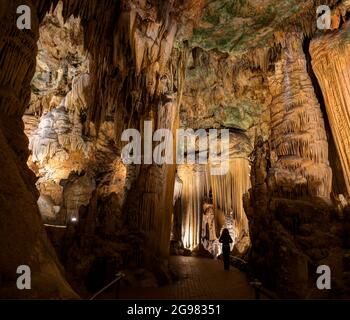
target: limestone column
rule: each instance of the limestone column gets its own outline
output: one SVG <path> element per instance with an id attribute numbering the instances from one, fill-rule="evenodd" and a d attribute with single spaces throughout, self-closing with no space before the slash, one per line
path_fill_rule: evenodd
<path id="1" fill-rule="evenodd" d="M 138 229 L 144 233 L 147 241 L 146 246 L 158 257 L 166 258 L 169 254 L 171 226 L 171 218 L 173 210 L 173 199 L 176 167 L 175 163 L 158 165 L 153 160 L 152 164 L 142 164 L 140 168 L 140 172 L 134 187 L 130 191 L 126 203 L 127 220 L 129 225 Z M 175 133 L 177 125 L 177 105 L 175 99 L 166 102 L 158 107 L 158 112 L 157 116 L 147 120 L 152 120 L 154 127 L 154 131 L 158 129 L 167 129 Z M 176 152 L 173 152 L 174 157 Z"/>
<path id="2" fill-rule="evenodd" d="M 275 193 L 281 196 L 295 198 L 306 196 L 316 196 L 326 198 L 330 197 L 332 178 L 332 173 L 328 159 L 328 145 L 322 113 L 307 71 L 306 62 L 302 46 L 303 36 L 295 33 L 285 34 L 281 42 L 283 48 L 281 60 L 275 64 L 275 72 L 269 79 L 269 84 L 273 99 L 271 106 L 271 135 L 270 139 L 271 151 L 271 168 L 269 173 L 271 188 Z"/>

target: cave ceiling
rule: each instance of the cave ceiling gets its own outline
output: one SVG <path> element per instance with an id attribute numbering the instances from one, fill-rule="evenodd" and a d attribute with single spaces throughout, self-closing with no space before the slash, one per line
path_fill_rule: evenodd
<path id="1" fill-rule="evenodd" d="M 318 1 L 288 0 L 206 0 L 203 5 L 203 9 L 198 24 L 194 27 L 192 36 L 190 37 L 189 42 L 191 47 L 198 47 L 208 50 L 216 49 L 222 52 L 233 54 L 239 54 L 244 53 L 248 50 L 256 47 L 270 45 L 276 31 L 292 29 L 298 29 L 308 33 L 313 32 L 314 22 L 314 17 L 317 5 L 331 5 L 337 2 L 333 0 Z"/>
<path id="2" fill-rule="evenodd" d="M 218 128 L 223 127 L 246 132 L 249 138 L 254 141 L 256 132 L 268 138 L 268 107 L 271 102 L 271 96 L 266 79 L 279 56 L 281 31 L 295 31 L 311 37 L 315 32 L 314 15 L 320 1 L 278 0 L 196 0 L 181 3 L 175 1 L 172 8 L 177 24 L 177 31 L 174 42 L 173 60 L 177 59 L 181 52 L 187 51 L 185 78 L 182 101 L 180 109 L 180 126 L 191 128 Z M 37 60 L 37 72 L 32 84 L 34 100 L 42 101 L 42 95 L 47 99 L 48 94 L 40 75 L 46 73 L 49 68 L 58 70 L 68 64 L 72 67 L 78 67 L 78 72 L 86 71 L 86 63 L 79 67 L 85 59 L 80 46 L 83 41 L 81 32 L 78 27 L 79 21 L 73 23 L 71 19 L 64 25 L 62 16 L 49 16 L 43 22 L 39 44 L 39 52 Z M 113 7 L 107 2 L 92 8 L 77 5 L 78 1 L 68 1 L 62 12 L 63 17 L 68 18 L 68 12 L 82 17 L 82 25 L 89 33 L 97 35 L 111 28 L 114 19 L 110 12 L 103 16 L 104 22 L 103 27 L 92 31 L 86 26 L 85 17 L 90 15 L 102 18 L 102 12 Z M 135 9 L 148 30 L 147 21 L 155 21 L 157 13 L 143 1 L 139 2 L 130 1 L 130 8 Z M 56 97 L 65 94 L 67 90 L 58 87 L 52 96 Z M 146 31 L 139 43 L 144 43 L 153 32 Z M 55 100 L 50 97 L 51 105 L 59 105 L 60 97 Z M 85 46 L 88 50 L 91 43 L 85 33 Z M 322 4 L 334 5 L 335 0 L 326 0 Z M 98 39 L 103 49 L 107 40 Z M 143 70 L 153 67 L 142 65 Z M 145 49 L 138 48 L 139 53 Z M 122 69 L 121 62 L 118 67 Z"/>
<path id="3" fill-rule="evenodd" d="M 271 96 L 267 82 L 267 78 L 273 69 L 276 61 L 280 58 L 281 44 L 284 32 L 296 32 L 310 38 L 316 33 L 315 20 L 316 7 L 321 4 L 333 6 L 336 1 L 321 1 L 279 0 L 241 0 L 237 1 L 227 0 L 209 0 L 201 2 L 201 14 L 194 23 L 182 23 L 178 31 L 175 47 L 182 49 L 185 44 L 190 52 L 186 73 L 186 79 L 180 115 L 182 125 L 186 127 L 224 127 L 246 132 L 253 142 L 257 131 L 264 137 L 268 136 L 267 124 L 269 120 L 268 106 L 271 102 Z"/>

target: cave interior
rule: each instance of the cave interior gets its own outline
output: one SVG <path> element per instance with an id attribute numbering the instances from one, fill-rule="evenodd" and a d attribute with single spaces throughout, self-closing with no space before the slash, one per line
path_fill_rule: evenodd
<path id="1" fill-rule="evenodd" d="M 323 30 L 317 26 L 319 1 L 281 0 L 100 0 L 2 0 L 0 4 L 0 281 L 0 298 L 86 299 L 113 280 L 118 272 L 123 273 L 122 290 L 165 286 L 180 281 L 171 259 L 189 257 L 200 263 L 201 259 L 222 260 L 222 247 L 219 239 L 223 229 L 227 229 L 233 241 L 230 245 L 231 264 L 247 276 L 247 287 L 254 279 L 279 298 L 350 298 L 350 1 L 323 0 L 321 4 L 329 6 L 330 26 Z M 329 266 L 332 272 L 332 290 L 316 290 L 317 268 L 322 265 Z M 21 265 L 29 265 L 32 278 L 31 290 L 18 290 L 16 269 Z M 18 6 L 29 8 L 30 28 L 18 28 Z M 223 155 L 226 156 L 224 171 L 219 171 Z M 187 161 L 177 161 L 180 149 Z M 187 148 L 180 148 L 181 133 Z"/>

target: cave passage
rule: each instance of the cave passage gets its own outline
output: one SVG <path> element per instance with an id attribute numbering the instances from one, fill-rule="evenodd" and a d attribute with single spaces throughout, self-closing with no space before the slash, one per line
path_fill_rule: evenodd
<path id="1" fill-rule="evenodd" d="M 122 210 L 128 206 L 128 192 L 135 192 L 132 188 L 139 173 L 136 164 L 130 165 L 123 162 L 123 151 L 116 140 L 113 120 L 115 111 L 111 109 L 98 129 L 87 118 L 91 74 L 88 57 L 84 53 L 80 18 L 71 18 L 64 22 L 61 2 L 56 9 L 45 17 L 39 30 L 38 50 L 36 71 L 31 83 L 32 92 L 30 104 L 23 117 L 31 154 L 28 160 L 28 165 L 38 178 L 36 185 L 39 195 L 37 202 L 44 225 L 63 265 L 69 269 L 72 262 L 68 254 L 76 244 L 74 237 L 97 235 L 103 238 L 108 234 L 113 235 L 130 222 L 123 222 Z M 250 162 L 249 155 L 253 148 L 246 134 L 236 129 L 230 130 L 226 128 L 228 135 L 229 160 L 226 174 L 217 176 L 212 174 L 215 158 L 204 164 L 177 164 L 174 183 L 166 181 L 168 190 L 173 190 L 171 227 L 170 240 L 165 243 L 171 254 L 206 256 L 218 259 L 222 252 L 219 238 L 223 229 L 227 227 L 233 240 L 232 246 L 241 257 L 245 255 L 250 244 L 248 224 L 243 207 L 243 195 L 250 188 Z M 101 253 L 91 255 L 90 265 L 85 267 L 84 285 L 76 288 L 83 296 L 100 289 L 112 278 L 114 268 L 145 267 L 145 262 L 141 252 L 133 245 L 122 264 L 115 256 L 106 256 L 107 247 L 114 244 L 107 242 Z M 202 150 L 194 143 L 199 136 L 196 128 L 185 132 L 188 144 L 186 156 L 193 152 L 196 160 Z M 139 224 L 145 233 L 153 227 L 152 212 L 147 212 L 150 208 L 145 207 Z M 209 148 L 213 133 L 218 128 L 206 128 L 204 135 L 209 134 L 205 143 Z M 144 130 L 152 130 L 152 121 L 144 122 Z M 175 260 L 174 266 L 182 269 L 185 263 L 180 260 Z M 192 276 L 199 277 L 204 269 L 198 267 Z M 85 227 L 91 228 L 90 235 L 86 233 Z M 145 142 L 147 131 L 140 138 Z M 121 254 L 120 250 L 114 249 L 116 254 Z M 145 144 L 141 151 L 147 152 Z M 96 225 L 90 226 L 93 219 Z M 86 259 L 80 256 L 75 259 Z"/>
<path id="2" fill-rule="evenodd" d="M 0 246 L 0 298 L 33 299 L 88 299 L 103 289 L 98 298 L 207 299 L 256 299 L 256 286 L 274 298 L 350 298 L 350 38 L 350 1 L 324 0 L 327 29 L 320 28 L 317 1 L 308 0 L 299 6 L 287 0 L 244 1 L 217 0 L 175 1 L 1 0 L 0 10 Z M 19 288 L 17 270 L 29 270 L 29 288 Z M 319 266 L 332 273 L 320 285 Z M 223 244 L 219 238 L 227 230 L 232 242 Z M 230 271 L 224 270 L 223 260 L 230 262 Z M 116 288 L 102 289 L 112 283 L 117 283 Z"/>

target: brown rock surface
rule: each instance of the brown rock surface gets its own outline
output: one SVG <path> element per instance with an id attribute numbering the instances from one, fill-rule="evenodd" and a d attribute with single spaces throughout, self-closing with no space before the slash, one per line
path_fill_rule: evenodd
<path id="1" fill-rule="evenodd" d="M 350 160 L 349 156 L 350 144 L 349 136 L 350 132 L 349 113 L 350 107 L 349 103 L 350 99 L 349 92 L 349 70 L 350 40 L 349 35 L 350 25 L 348 21 L 340 30 L 315 38 L 311 43 L 310 50 L 312 58 L 312 64 L 316 75 L 319 82 L 325 99 L 326 109 L 332 132 L 336 143 L 338 154 L 339 154 L 344 175 L 348 194 L 350 193 L 350 183 L 349 179 L 350 173 Z"/>

